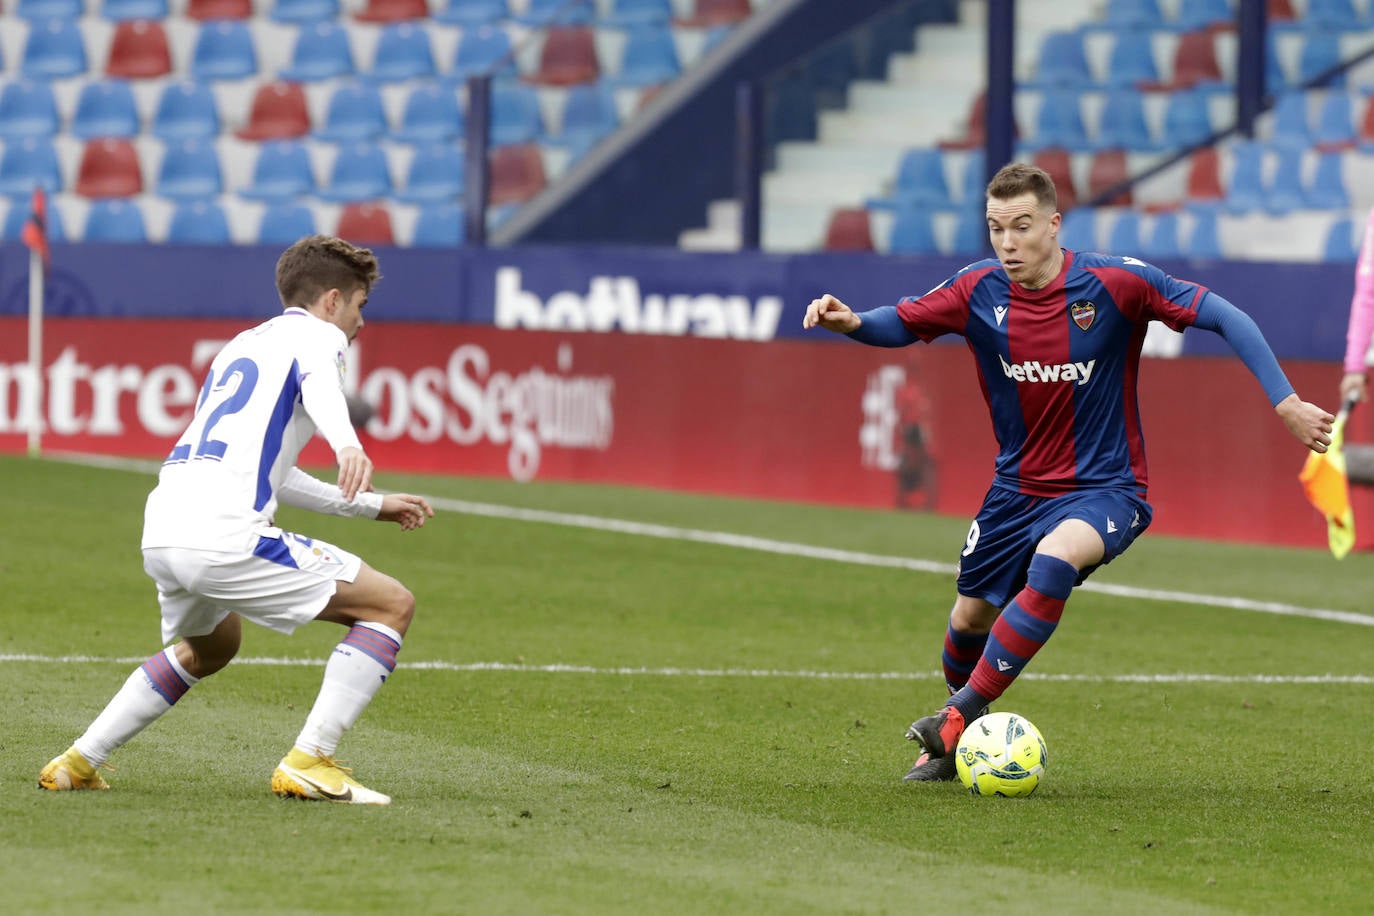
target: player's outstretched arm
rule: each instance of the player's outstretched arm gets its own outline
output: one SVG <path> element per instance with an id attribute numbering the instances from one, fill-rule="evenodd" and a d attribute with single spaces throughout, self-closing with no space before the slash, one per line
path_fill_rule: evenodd
<path id="1" fill-rule="evenodd" d="M 1314 404 L 1303 401 L 1295 392 L 1275 405 L 1275 410 L 1283 420 L 1288 429 L 1297 439 L 1314 452 L 1323 453 L 1327 451 L 1331 441 L 1332 424 L 1335 418 L 1332 414 Z"/>
<path id="2" fill-rule="evenodd" d="M 349 446 L 339 450 L 337 457 L 339 465 L 338 486 L 345 500 L 351 502 L 359 492 L 371 491 L 371 482 L 373 463 L 361 448 Z"/>
<path id="3" fill-rule="evenodd" d="M 383 495 L 381 508 L 376 520 L 397 522 L 405 532 L 423 527 L 427 519 L 434 516 L 433 509 L 424 497 L 410 494 L 394 493 Z"/>
<path id="4" fill-rule="evenodd" d="M 818 326 L 835 333 L 848 334 L 858 329 L 863 322 L 849 307 L 832 295 L 827 293 L 813 300 L 808 306 L 803 322 L 803 328 L 808 329 Z"/>

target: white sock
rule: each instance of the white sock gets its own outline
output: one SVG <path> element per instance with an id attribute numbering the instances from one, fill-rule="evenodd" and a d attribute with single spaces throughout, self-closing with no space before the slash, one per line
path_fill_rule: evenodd
<path id="1" fill-rule="evenodd" d="M 319 695 L 295 744 L 296 749 L 313 756 L 333 756 L 344 732 L 351 728 L 394 668 L 402 637 L 397 631 L 382 624 L 360 622 L 355 624 L 329 657 Z"/>
<path id="2" fill-rule="evenodd" d="M 129 676 L 122 687 L 74 745 L 87 761 L 97 766 L 106 762 L 111 754 L 171 708 L 199 679 L 189 675 L 176 659 L 173 647 L 152 656 Z"/>

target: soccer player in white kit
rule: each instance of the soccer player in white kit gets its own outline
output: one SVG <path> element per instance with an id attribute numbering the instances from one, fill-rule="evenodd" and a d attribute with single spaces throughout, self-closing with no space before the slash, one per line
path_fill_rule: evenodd
<path id="1" fill-rule="evenodd" d="M 328 660 L 320 693 L 294 746 L 272 774 L 271 789 L 280 796 L 358 804 L 388 805 L 390 797 L 361 785 L 333 758 L 343 732 L 350 728 L 395 667 L 397 653 L 414 612 L 414 597 L 403 584 L 336 546 L 273 526 L 278 502 L 323 513 L 398 522 L 404 531 L 421 527 L 434 511 L 422 496 L 371 492 L 372 466 L 350 422 L 343 386 L 344 351 L 363 325 L 361 310 L 380 275 L 374 253 L 337 238 L 317 235 L 298 240 L 279 257 L 275 279 L 285 313 L 238 335 L 213 360 L 190 425 L 170 453 L 146 505 L 142 546 L 145 570 L 157 583 L 164 643 L 174 643 L 142 664 L 72 747 L 42 769 L 38 785 L 49 790 L 108 789 L 98 770 L 113 752 L 171 708 L 196 682 L 226 666 L 240 648 L 242 618 L 285 634 L 314 619 L 339 623 L 350 628 Z M 295 467 L 296 458 L 317 430 L 334 450 L 339 466 L 338 485 L 326 484 Z"/>

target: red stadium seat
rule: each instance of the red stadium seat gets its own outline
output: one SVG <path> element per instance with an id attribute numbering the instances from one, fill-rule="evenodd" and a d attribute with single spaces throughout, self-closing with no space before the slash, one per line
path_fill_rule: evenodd
<path id="1" fill-rule="evenodd" d="M 430 14 L 426 0 L 368 0 L 366 7 L 356 15 L 355 19 L 362 22 L 383 23 L 422 19 L 428 18 Z"/>
<path id="2" fill-rule="evenodd" d="M 542 191 L 547 181 L 540 149 L 536 143 L 509 145 L 493 149 L 490 154 L 490 204 L 494 206 L 527 201 Z"/>
<path id="3" fill-rule="evenodd" d="M 256 92 L 252 104 L 248 124 L 235 134 L 241 139 L 257 141 L 300 137 L 309 133 L 312 125 L 303 88 L 298 84 L 282 81 L 274 81 L 260 86 Z"/>
<path id="4" fill-rule="evenodd" d="M 127 20 L 117 23 L 110 45 L 106 71 L 108 76 L 130 79 L 145 79 L 166 76 L 172 72 L 172 62 L 167 36 L 160 22 L 148 20 Z"/>
<path id="5" fill-rule="evenodd" d="M 1267 0 L 1267 18 L 1269 22 L 1291 21 L 1297 18 L 1291 0 Z"/>
<path id="6" fill-rule="evenodd" d="M 89 141 L 83 150 L 74 191 L 78 194 L 90 198 L 125 197 L 140 194 L 143 189 L 142 173 L 136 149 L 128 139 L 102 138 Z"/>
<path id="7" fill-rule="evenodd" d="M 1110 188 L 1130 178 L 1125 151 L 1120 149 L 1099 150 L 1094 156 L 1090 166 L 1088 196 L 1093 199 Z M 1103 206 L 1133 206 L 1131 191 L 1127 190 L 1104 202 Z"/>
<path id="8" fill-rule="evenodd" d="M 1058 194 L 1058 208 L 1061 213 L 1069 211 L 1078 205 L 1078 196 L 1076 187 L 1073 179 L 1070 153 L 1061 149 L 1045 149 L 1034 155 L 1033 164 L 1043 169 L 1050 174 L 1055 183 Z"/>
<path id="9" fill-rule="evenodd" d="M 1190 88 L 1200 83 L 1220 83 L 1223 79 L 1216 54 L 1214 33 L 1207 29 L 1181 34 L 1175 49 L 1172 78 L 1166 87 L 1173 89 Z"/>
<path id="10" fill-rule="evenodd" d="M 875 250 L 872 236 L 868 210 L 861 208 L 839 208 L 832 213 L 826 230 L 823 246 L 826 251 L 840 251 L 859 252 Z"/>
<path id="11" fill-rule="evenodd" d="M 752 9 L 749 0 L 695 0 L 691 14 L 687 17 L 678 21 L 679 25 L 695 28 L 708 28 L 740 22 L 751 15 Z"/>
<path id="12" fill-rule="evenodd" d="M 189 18 L 202 21 L 227 19 L 232 20 L 244 20 L 252 18 L 253 14 L 252 0 L 190 0 L 186 14 Z"/>
<path id="13" fill-rule="evenodd" d="M 601 74 L 592 31 L 589 27 L 570 26 L 549 28 L 542 47 L 536 72 L 529 77 L 530 82 L 544 85 L 565 86 L 593 81 Z"/>
<path id="14" fill-rule="evenodd" d="M 334 235 L 357 244 L 367 244 L 390 245 L 394 244 L 394 235 L 389 211 L 384 205 L 371 203 L 353 203 L 343 206 Z"/>
<path id="15" fill-rule="evenodd" d="M 1225 197 L 1221 182 L 1217 149 L 1209 146 L 1199 150 L 1191 156 L 1186 184 L 1186 194 L 1188 199 L 1198 201 L 1219 201 Z"/>

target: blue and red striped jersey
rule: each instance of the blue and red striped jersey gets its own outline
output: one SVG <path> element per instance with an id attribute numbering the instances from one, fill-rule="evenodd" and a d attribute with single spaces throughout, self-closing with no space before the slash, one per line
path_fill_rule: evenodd
<path id="1" fill-rule="evenodd" d="M 1067 250 L 1061 272 L 1043 289 L 1030 290 L 1010 280 L 995 258 L 971 264 L 927 294 L 903 299 L 896 308 L 906 329 L 927 342 L 945 334 L 962 335 L 973 353 L 999 445 L 994 485 L 1037 496 L 1053 496 L 1089 487 L 1133 487 L 1143 498 L 1149 481 L 1136 394 L 1139 360 L 1149 320 L 1158 320 L 1178 332 L 1192 325 L 1207 288 L 1174 278 L 1140 260 Z"/>

